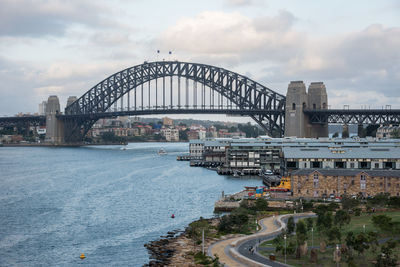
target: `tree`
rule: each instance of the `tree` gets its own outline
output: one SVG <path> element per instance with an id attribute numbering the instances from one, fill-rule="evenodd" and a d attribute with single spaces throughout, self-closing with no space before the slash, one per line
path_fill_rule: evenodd
<path id="1" fill-rule="evenodd" d="M 263 211 L 267 210 L 268 206 L 268 203 L 266 199 L 262 198 L 259 198 L 255 201 L 254 210 L 259 211 Z"/>
<path id="2" fill-rule="evenodd" d="M 391 133 L 391 137 L 395 139 L 399 139 L 400 137 L 400 132 L 397 128 L 395 131 L 394 129 Z"/>
<path id="3" fill-rule="evenodd" d="M 351 231 L 347 233 L 346 240 L 346 245 L 350 248 L 348 249 L 353 249 L 359 253 L 359 255 L 363 254 L 365 250 L 369 248 L 369 240 L 367 235 L 363 233 L 360 233 L 356 235 L 352 232 Z M 352 252 L 348 253 L 351 254 L 351 253 Z"/>
<path id="4" fill-rule="evenodd" d="M 311 231 L 312 227 L 313 229 L 314 222 L 313 218 L 309 218 L 311 217 L 307 218 L 306 217 L 307 230 L 310 231 Z"/>
<path id="5" fill-rule="evenodd" d="M 291 234 L 295 229 L 295 224 L 294 219 L 293 217 L 289 217 L 287 224 L 287 230 L 288 234 Z"/>
<path id="6" fill-rule="evenodd" d="M 377 267 L 386 267 L 393 266 L 393 267 L 397 266 L 397 256 L 395 255 L 393 255 L 393 250 L 396 246 L 396 242 L 395 242 L 392 240 L 391 240 L 387 242 L 388 243 L 382 245 L 381 249 L 381 253 L 376 257 L 377 263 L 374 265 Z"/>
<path id="7" fill-rule="evenodd" d="M 387 216 L 388 215 L 376 215 L 378 216 L 373 216 L 372 219 L 373 225 L 379 228 L 383 231 L 385 232 L 389 232 L 393 229 L 393 225 L 392 218 Z"/>
<path id="8" fill-rule="evenodd" d="M 353 247 L 354 251 L 355 250 L 361 255 L 363 254 L 365 250 L 369 248 L 368 239 L 367 235 L 363 233 L 360 233 L 356 236 L 355 237 Z"/>
<path id="9" fill-rule="evenodd" d="M 342 209 L 346 211 L 350 210 L 356 207 L 360 204 L 360 201 L 358 199 L 354 199 L 347 196 L 343 196 L 341 203 L 342 203 Z"/>
<path id="10" fill-rule="evenodd" d="M 348 224 L 350 223 L 351 219 L 350 215 L 346 211 L 342 210 L 338 210 L 335 215 L 334 218 L 334 223 L 339 226 L 339 229 L 341 229 L 343 225 Z"/>
<path id="11" fill-rule="evenodd" d="M 343 130 L 342 133 L 342 138 L 348 138 L 349 136 L 349 131 L 347 130 Z"/>
<path id="12" fill-rule="evenodd" d="M 307 229 L 306 224 L 303 220 L 299 220 L 296 225 L 296 233 L 297 245 L 300 246 L 304 244 L 304 243 L 307 239 Z"/>
<path id="13" fill-rule="evenodd" d="M 330 228 L 327 232 L 327 236 L 330 243 L 333 244 L 337 241 L 340 243 L 341 241 L 341 233 L 339 228 L 335 226 L 335 227 Z"/>
<path id="14" fill-rule="evenodd" d="M 366 136 L 376 137 L 376 133 L 377 129 L 381 126 L 376 124 L 374 125 L 368 125 L 366 128 Z"/>

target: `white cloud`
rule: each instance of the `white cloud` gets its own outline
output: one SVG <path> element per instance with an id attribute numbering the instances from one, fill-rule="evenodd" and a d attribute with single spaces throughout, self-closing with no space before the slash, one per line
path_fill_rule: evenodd
<path id="1" fill-rule="evenodd" d="M 11 36 L 25 36 L 36 37 L 52 35 L 63 35 L 70 26 L 74 24 L 80 24 L 88 26 L 106 28 L 111 27 L 115 27 L 119 24 L 109 15 L 114 11 L 96 1 L 83 0 L 77 1 L 51 0 L 47 1 L 35 0 L 2 0 L 0 12 L 0 35 Z"/>
<path id="2" fill-rule="evenodd" d="M 208 60 L 210 59 L 231 60 L 235 61 L 244 60 L 285 60 L 290 58 L 300 51 L 303 41 L 302 35 L 290 29 L 295 17 L 288 12 L 282 11 L 275 17 L 261 17 L 256 19 L 252 19 L 237 12 L 231 13 L 209 11 L 199 13 L 196 17 L 180 19 L 174 26 L 168 28 L 161 36 L 159 41 L 163 47 L 191 54 L 194 58 L 200 55 Z"/>

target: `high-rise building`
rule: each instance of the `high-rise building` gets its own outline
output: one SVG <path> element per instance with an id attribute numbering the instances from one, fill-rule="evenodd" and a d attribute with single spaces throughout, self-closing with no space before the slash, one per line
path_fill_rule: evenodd
<path id="1" fill-rule="evenodd" d="M 46 109 L 47 101 L 41 101 L 43 102 L 39 104 L 39 115 L 45 115 Z"/>

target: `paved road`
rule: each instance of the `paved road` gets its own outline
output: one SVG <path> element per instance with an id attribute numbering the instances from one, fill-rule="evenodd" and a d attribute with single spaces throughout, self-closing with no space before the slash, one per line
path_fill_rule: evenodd
<path id="1" fill-rule="evenodd" d="M 234 248 L 240 255 L 257 262 L 261 265 L 267 266 L 278 267 L 284 267 L 289 266 L 275 261 L 271 261 L 267 258 L 257 253 L 251 253 L 249 249 L 251 247 L 257 247 L 262 242 L 275 238 L 279 233 L 271 233 L 278 230 L 280 226 L 280 224 L 276 222 L 277 218 L 273 217 L 269 217 L 259 221 L 262 228 L 259 232 L 251 236 L 255 236 L 249 240 L 245 241 Z M 208 252 L 208 256 L 213 256 L 217 254 L 221 262 L 226 266 L 233 267 L 246 266 L 246 264 L 239 261 L 233 257 L 230 251 L 233 247 L 231 244 L 240 239 L 244 237 L 236 237 L 220 241 L 216 243 L 209 247 Z M 301 215 L 296 220 L 300 218 L 308 217 L 311 215 Z M 284 223 L 287 219 L 283 219 Z"/>
<path id="2" fill-rule="evenodd" d="M 268 266 L 277 267 L 283 267 L 290 266 L 283 263 L 278 262 L 269 260 L 268 258 L 256 252 L 252 253 L 249 248 L 256 248 L 258 249 L 259 244 L 260 244 L 265 241 L 273 239 L 281 233 L 274 233 L 269 235 L 268 235 L 261 238 L 255 238 L 247 241 L 239 245 L 238 250 L 239 253 L 244 256 L 260 263 L 264 264 Z M 296 221 L 302 218 L 311 217 L 316 215 L 303 215 L 295 218 L 295 222 Z M 278 226 L 275 219 L 274 222 L 273 220 L 277 230 Z M 287 218 L 286 218 L 282 220 L 286 223 L 287 222 Z M 269 224 L 264 226 L 264 227 L 268 229 Z M 269 228 L 272 228 L 271 225 Z M 274 230 L 276 229 L 272 229 L 272 231 Z"/>

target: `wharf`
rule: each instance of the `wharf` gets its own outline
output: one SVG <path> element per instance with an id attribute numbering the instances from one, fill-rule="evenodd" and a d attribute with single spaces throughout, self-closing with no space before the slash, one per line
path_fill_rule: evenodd
<path id="1" fill-rule="evenodd" d="M 176 161 L 189 161 L 191 160 L 191 156 L 189 155 L 178 155 L 176 159 L 178 160 Z"/>

